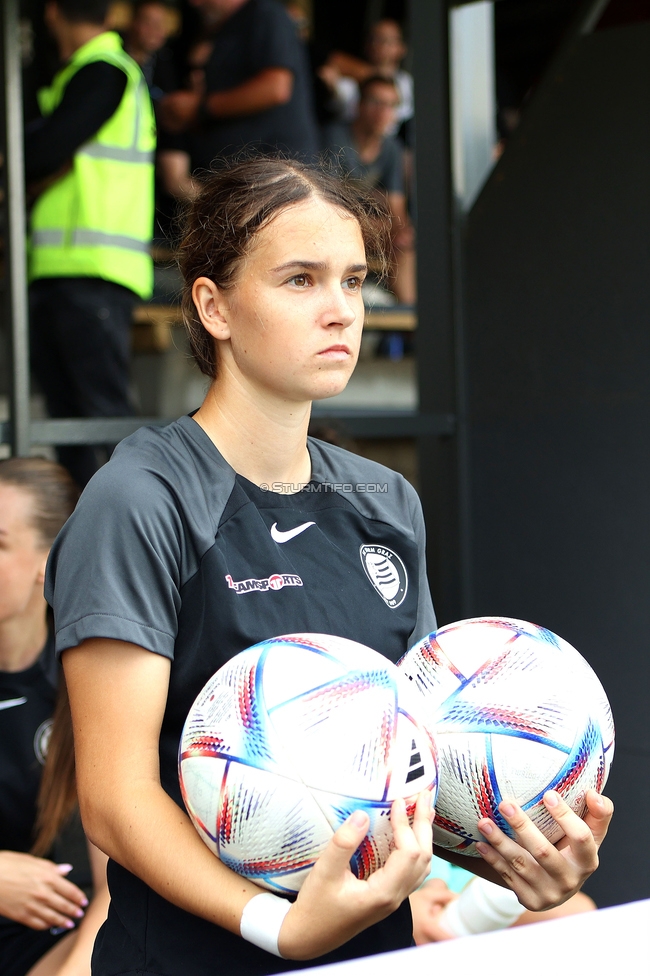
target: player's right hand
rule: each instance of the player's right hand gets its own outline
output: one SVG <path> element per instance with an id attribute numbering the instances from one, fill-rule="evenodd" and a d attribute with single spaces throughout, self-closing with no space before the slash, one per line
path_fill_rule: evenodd
<path id="1" fill-rule="evenodd" d="M 64 864 L 58 865 L 48 860 L 23 853 L 11 851 L 0 851 L 0 914 L 33 929 L 44 930 L 52 927 L 73 928 L 76 921 L 83 917 L 85 907 L 88 903 L 83 891 L 64 877 L 71 869 L 71 865 Z"/>
<path id="2" fill-rule="evenodd" d="M 360 811 L 353 813 L 334 835 L 308 876 L 294 904 L 284 919 L 278 940 L 279 950 L 284 958 L 295 960 L 314 959 L 340 946 L 360 932 L 390 915 L 423 881 L 429 870 L 432 848 L 432 829 L 433 811 L 430 791 L 419 794 L 412 828 L 409 823 L 403 799 L 394 801 L 391 812 L 395 846 L 383 867 L 364 880 L 357 879 L 350 870 L 350 859 L 365 836 L 369 826 L 368 815 Z"/>

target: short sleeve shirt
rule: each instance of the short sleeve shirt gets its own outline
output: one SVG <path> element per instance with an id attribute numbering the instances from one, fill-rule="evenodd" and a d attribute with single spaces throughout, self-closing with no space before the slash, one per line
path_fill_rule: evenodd
<path id="1" fill-rule="evenodd" d="M 397 661 L 413 642 L 436 628 L 424 568 L 424 529 L 419 501 L 413 488 L 396 472 L 311 438 L 312 481 L 291 495 L 253 484 L 233 471 L 195 420 L 184 417 L 165 428 L 142 429 L 117 447 L 110 462 L 93 478 L 53 548 L 47 571 L 46 594 L 54 608 L 59 652 L 95 636 L 129 641 L 172 660 L 169 694 L 160 737 L 161 779 L 165 791 L 182 807 L 177 768 L 178 744 L 188 709 L 209 677 L 236 653 L 266 638 L 293 632 L 331 633 L 366 644 Z M 99 938 L 96 953 L 97 974 L 137 972 L 182 976 L 191 957 L 193 976 L 213 976 L 215 957 L 227 961 L 219 971 L 260 975 L 408 946 L 412 937 L 409 904 L 333 953 L 307 964 L 275 958 L 212 924 L 176 909 L 123 868 L 110 863 L 111 915 Z M 389 587 L 376 571 L 378 558 L 391 565 Z"/>
<path id="2" fill-rule="evenodd" d="M 325 147 L 333 157 L 335 162 L 345 174 L 360 182 L 368 189 L 381 189 L 388 193 L 404 193 L 403 150 L 398 140 L 391 136 L 385 136 L 378 156 L 371 162 L 362 162 L 355 144 L 351 128 L 340 124 L 332 124 L 325 129 Z"/>
<path id="3" fill-rule="evenodd" d="M 214 36 L 214 46 L 205 70 L 207 93 L 229 90 L 240 85 L 268 68 L 285 68 L 293 74 L 293 87 L 289 102 L 253 114 L 227 119 L 207 119 L 189 139 L 193 168 L 207 168 L 217 155 L 235 153 L 251 145 L 262 151 L 282 150 L 292 156 L 311 158 L 318 150 L 318 134 L 315 119 L 311 79 L 306 53 L 291 19 L 277 0 L 248 0 L 245 4 L 229 18 Z"/>

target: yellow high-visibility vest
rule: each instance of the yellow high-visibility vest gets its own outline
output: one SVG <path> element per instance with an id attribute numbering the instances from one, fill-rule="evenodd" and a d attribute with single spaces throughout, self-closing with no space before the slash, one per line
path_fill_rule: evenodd
<path id="1" fill-rule="evenodd" d="M 154 215 L 154 179 L 155 119 L 146 83 L 138 64 L 124 52 L 120 38 L 115 32 L 103 32 L 76 51 L 48 88 L 39 91 L 39 102 L 43 115 L 50 115 L 61 101 L 67 84 L 80 68 L 92 62 L 105 61 L 123 70 L 127 77 L 125 92 L 116 111 L 91 139 L 74 153 L 71 169 L 38 197 L 31 215 L 30 280 L 53 277 L 99 277 L 125 286 L 143 298 L 150 297 L 153 285 L 153 266 L 150 252 Z"/>

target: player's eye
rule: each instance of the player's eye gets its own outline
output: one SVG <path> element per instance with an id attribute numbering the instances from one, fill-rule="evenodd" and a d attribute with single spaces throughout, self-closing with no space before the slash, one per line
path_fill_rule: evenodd
<path id="1" fill-rule="evenodd" d="M 309 277 L 305 274 L 298 274 L 289 279 L 288 283 L 295 285 L 299 288 L 303 288 L 309 286 Z"/>
<path id="2" fill-rule="evenodd" d="M 362 278 L 358 276 L 352 276 L 344 280 L 344 287 L 352 291 L 359 291 L 363 282 Z"/>

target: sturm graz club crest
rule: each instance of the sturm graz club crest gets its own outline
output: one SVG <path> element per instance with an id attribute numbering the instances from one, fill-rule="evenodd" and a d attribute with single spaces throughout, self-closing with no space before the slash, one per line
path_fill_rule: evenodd
<path id="1" fill-rule="evenodd" d="M 389 607 L 393 609 L 399 606 L 405 598 L 408 586 L 408 579 L 406 569 L 402 560 L 395 552 L 388 548 L 378 545 L 361 545 L 360 550 L 361 562 L 368 577 L 373 586 Z"/>

